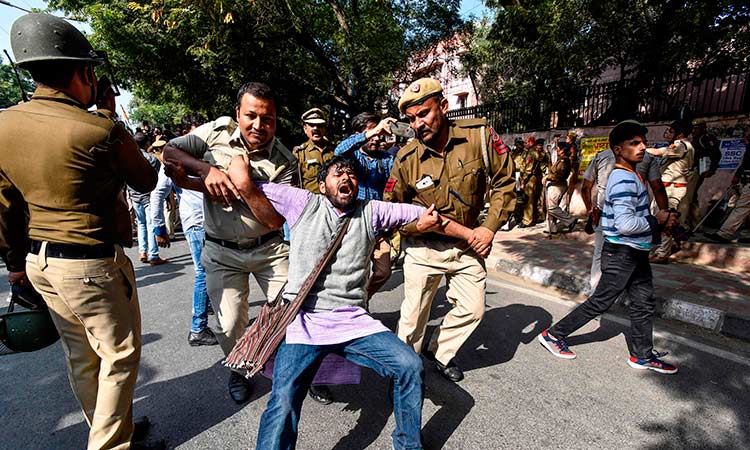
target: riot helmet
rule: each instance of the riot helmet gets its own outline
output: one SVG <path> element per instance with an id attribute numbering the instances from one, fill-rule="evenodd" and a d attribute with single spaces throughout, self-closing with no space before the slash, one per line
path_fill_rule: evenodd
<path id="1" fill-rule="evenodd" d="M 11 46 L 18 66 L 25 68 L 25 64 L 41 61 L 78 61 L 99 64 L 105 62 L 106 58 L 102 52 L 96 52 L 87 39 L 80 31 L 64 19 L 52 15 L 41 13 L 30 13 L 18 18 L 11 27 Z"/>

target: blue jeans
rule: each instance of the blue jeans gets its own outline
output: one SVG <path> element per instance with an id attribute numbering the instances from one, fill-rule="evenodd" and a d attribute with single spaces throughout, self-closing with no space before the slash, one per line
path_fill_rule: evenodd
<path id="1" fill-rule="evenodd" d="M 195 332 L 199 332 L 203 330 L 207 327 L 208 321 L 207 306 L 208 308 L 208 296 L 206 286 L 206 277 L 204 269 L 200 261 L 201 257 L 201 253 L 205 237 L 205 232 L 202 226 L 193 226 L 184 231 L 184 234 L 189 246 L 194 265 L 195 277 L 191 327 L 191 331 Z"/>
<path id="2" fill-rule="evenodd" d="M 395 450 L 410 449 L 422 449 L 420 438 L 424 372 L 421 358 L 391 332 L 382 332 L 339 344 L 322 346 L 282 343 L 276 354 L 273 377 L 273 386 L 270 399 L 260 421 L 256 450 L 290 450 L 295 449 L 301 408 L 308 389 L 324 356 L 330 353 L 336 353 L 359 365 L 370 368 L 383 377 L 393 377 L 393 405 L 396 427 L 392 435 Z"/>
<path id="3" fill-rule="evenodd" d="M 159 258 L 159 253 L 155 235 L 153 230 L 152 221 L 150 210 L 150 204 L 145 204 L 133 202 L 133 206 L 136 218 L 137 226 L 137 231 L 139 250 L 140 253 L 147 253 L 149 261 Z"/>

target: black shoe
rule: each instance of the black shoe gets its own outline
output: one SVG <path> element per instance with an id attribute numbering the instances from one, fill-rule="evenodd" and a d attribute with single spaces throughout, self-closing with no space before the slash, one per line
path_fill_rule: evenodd
<path id="1" fill-rule="evenodd" d="M 190 346 L 209 346 L 219 344 L 216 337 L 210 328 L 206 328 L 198 332 L 190 332 L 188 338 L 188 342 Z"/>
<path id="2" fill-rule="evenodd" d="M 138 442 L 133 441 L 131 445 L 131 450 L 166 450 L 166 442 L 163 440 L 156 440 L 158 441 Z"/>
<path id="3" fill-rule="evenodd" d="M 243 376 L 235 372 L 231 372 L 228 384 L 230 396 L 235 403 L 240 404 L 246 403 L 250 398 L 252 390 L 250 382 Z"/>
<path id="4" fill-rule="evenodd" d="M 134 419 L 134 429 L 132 437 L 132 441 L 136 442 L 143 441 L 146 437 L 149 431 L 151 424 L 149 418 L 145 416 Z"/>
<path id="5" fill-rule="evenodd" d="M 714 242 L 728 244 L 728 243 L 732 243 L 732 240 L 725 238 L 717 233 L 712 233 L 708 234 L 705 234 L 705 237 Z"/>
<path id="6" fill-rule="evenodd" d="M 210 303 L 207 306 L 206 311 L 207 315 L 214 315 L 214 309 L 212 307 Z"/>
<path id="7" fill-rule="evenodd" d="M 435 359 L 435 364 L 437 369 L 443 377 L 455 383 L 462 381 L 464 377 L 463 373 L 459 367 L 451 360 L 447 365 L 443 365 L 443 364 L 436 360 Z"/>
<path id="8" fill-rule="evenodd" d="M 517 228 L 521 229 L 531 227 L 532 225 L 530 224 L 528 225 L 522 222 L 523 223 L 518 224 L 517 227 Z"/>
<path id="9" fill-rule="evenodd" d="M 572 223 L 568 227 L 566 232 L 569 233 L 573 231 L 578 223 L 578 219 L 574 219 Z"/>
<path id="10" fill-rule="evenodd" d="M 427 350 L 423 352 L 423 355 L 429 360 L 434 362 L 437 370 L 442 376 L 451 381 L 455 383 L 461 381 L 464 377 L 463 373 L 459 367 L 451 360 L 447 365 L 443 365 L 442 363 L 437 360 L 433 352 Z"/>
<path id="11" fill-rule="evenodd" d="M 326 386 L 320 385 L 315 386 L 310 386 L 308 396 L 317 402 L 326 405 L 333 403 L 333 397 L 330 389 Z"/>

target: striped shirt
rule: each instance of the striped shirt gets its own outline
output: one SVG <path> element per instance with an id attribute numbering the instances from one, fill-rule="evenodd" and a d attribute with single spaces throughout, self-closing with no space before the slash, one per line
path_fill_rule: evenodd
<path id="1" fill-rule="evenodd" d="M 651 250 L 653 233 L 647 218 L 650 214 L 649 207 L 649 198 L 647 189 L 636 173 L 623 169 L 616 168 L 609 176 L 606 189 L 606 197 L 602 214 L 602 230 L 606 241 L 616 244 L 627 245 L 639 250 Z"/>

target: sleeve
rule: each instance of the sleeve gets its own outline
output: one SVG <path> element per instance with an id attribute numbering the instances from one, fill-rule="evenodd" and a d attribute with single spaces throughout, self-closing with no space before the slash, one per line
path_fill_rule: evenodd
<path id="1" fill-rule="evenodd" d="M 488 145 L 487 146 L 492 173 L 490 174 L 490 207 L 485 220 L 481 225 L 494 233 L 502 224 L 506 222 L 515 209 L 516 199 L 514 189 L 515 184 L 514 171 L 514 164 L 508 146 L 504 144 L 493 128 L 489 127 Z"/>
<path id="2" fill-rule="evenodd" d="M 255 183 L 271 203 L 278 213 L 286 219 L 290 228 L 296 223 L 313 194 L 307 190 L 294 187 L 290 185 L 284 184 L 260 182 Z"/>
<path id="3" fill-rule="evenodd" d="M 409 189 L 408 182 L 409 178 L 406 175 L 406 171 L 401 159 L 396 159 L 393 164 L 390 174 L 385 186 L 383 195 L 384 201 L 389 202 L 411 204 L 413 199 Z M 417 234 L 416 223 L 409 222 L 402 226 L 400 230 L 406 235 L 410 235 Z"/>
<path id="4" fill-rule="evenodd" d="M 273 183 L 288 185 L 290 186 L 294 184 L 294 182 L 296 175 L 297 161 L 295 158 L 293 161 L 289 161 L 284 167 L 280 174 L 273 179 Z"/>
<path id="5" fill-rule="evenodd" d="M 5 262 L 7 270 L 11 272 L 20 272 L 25 271 L 25 259 L 30 247 L 30 241 L 27 234 L 28 222 L 28 212 L 27 205 L 21 194 L 10 182 L 2 172 L 0 172 L 0 258 Z"/>
<path id="6" fill-rule="evenodd" d="M 661 172 L 660 168 L 661 164 L 661 157 L 655 156 L 651 156 L 649 163 L 647 177 L 648 182 L 649 181 L 661 180 Z"/>
<path id="7" fill-rule="evenodd" d="M 196 158 L 201 159 L 209 149 L 208 139 L 213 130 L 213 122 L 209 122 L 197 128 L 188 134 L 173 139 L 169 141 L 170 145 L 174 146 Z"/>
<path id="8" fill-rule="evenodd" d="M 164 170 L 160 170 L 156 187 L 150 194 L 150 209 L 152 217 L 152 223 L 154 234 L 161 236 L 167 234 L 165 223 L 164 210 L 164 201 L 173 189 L 173 182 L 166 174 Z"/>
<path id="9" fill-rule="evenodd" d="M 381 230 L 396 228 L 417 221 L 426 209 L 421 206 L 402 203 L 393 203 L 371 200 L 373 227 L 376 233 Z"/>
<path id="10" fill-rule="evenodd" d="M 593 182 L 596 180 L 597 176 L 596 169 L 598 158 L 598 153 L 589 163 L 583 175 L 583 179 Z"/>
<path id="11" fill-rule="evenodd" d="M 647 217 L 636 217 L 636 207 L 639 196 L 636 187 L 637 181 L 616 177 L 607 189 L 607 199 L 611 202 L 614 215 L 614 222 L 615 226 L 620 233 L 624 235 L 636 235 L 644 233 L 651 234 L 652 230 Z M 648 195 L 645 190 L 641 195 Z"/>
<path id="12" fill-rule="evenodd" d="M 687 151 L 687 147 L 681 142 L 675 142 L 674 148 L 666 147 L 664 153 L 662 157 L 666 159 L 679 159 L 685 156 Z"/>
<path id="13" fill-rule="evenodd" d="M 353 150 L 358 148 L 362 146 L 367 140 L 364 132 L 360 133 L 356 133 L 350 136 L 340 143 L 335 149 L 334 154 L 337 156 L 341 155 L 345 155 Z"/>

